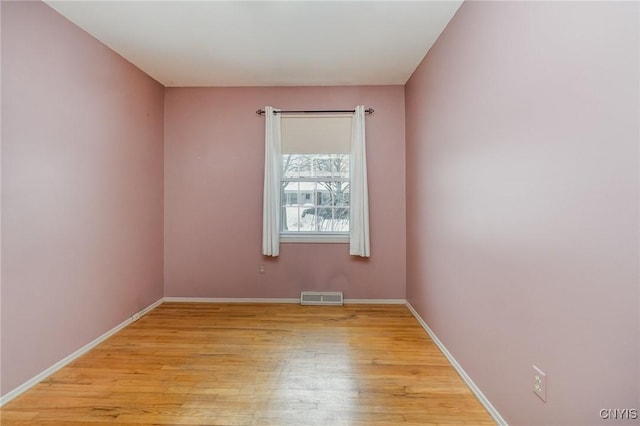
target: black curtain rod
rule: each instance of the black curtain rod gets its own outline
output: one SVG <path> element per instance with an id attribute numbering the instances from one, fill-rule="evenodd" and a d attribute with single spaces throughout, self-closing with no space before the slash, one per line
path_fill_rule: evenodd
<path id="1" fill-rule="evenodd" d="M 274 111 L 274 114 L 283 113 L 301 113 L 305 114 L 318 113 L 353 113 L 356 111 L 352 109 L 353 110 L 296 110 L 298 111 L 292 110 Z M 365 114 L 370 114 L 374 113 L 374 109 L 369 108 L 365 110 Z M 255 112 L 259 115 L 264 115 L 265 113 L 264 109 L 260 109 Z"/>

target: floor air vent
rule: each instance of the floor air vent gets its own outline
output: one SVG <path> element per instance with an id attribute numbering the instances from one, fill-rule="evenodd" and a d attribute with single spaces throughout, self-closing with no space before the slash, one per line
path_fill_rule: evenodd
<path id="1" fill-rule="evenodd" d="M 306 292 L 301 292 L 301 305 L 343 305 L 343 296 L 342 292 L 313 292 L 310 291 Z"/>

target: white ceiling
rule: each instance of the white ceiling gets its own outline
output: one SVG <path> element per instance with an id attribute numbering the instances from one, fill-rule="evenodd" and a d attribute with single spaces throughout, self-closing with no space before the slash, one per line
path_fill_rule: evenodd
<path id="1" fill-rule="evenodd" d="M 131 62 L 165 86 L 282 86 L 305 85 L 367 85 L 404 84 L 458 9 L 463 0 L 440 1 L 59 1 L 46 1 L 53 8 Z"/>

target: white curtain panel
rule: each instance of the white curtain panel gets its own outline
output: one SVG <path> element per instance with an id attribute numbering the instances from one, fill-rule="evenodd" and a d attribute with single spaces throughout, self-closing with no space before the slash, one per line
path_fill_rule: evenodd
<path id="1" fill-rule="evenodd" d="M 274 114 L 275 108 L 266 105 L 265 109 L 265 158 L 264 181 L 263 208 L 263 227 L 262 254 L 269 256 L 279 256 L 279 250 L 280 236 L 279 232 L 281 207 L 280 202 L 281 147 L 281 121 L 280 114 Z"/>
<path id="2" fill-rule="evenodd" d="M 370 257 L 369 218 L 367 174 L 366 159 L 365 126 L 365 117 L 364 106 L 356 106 L 352 123 L 351 158 L 350 162 L 351 178 L 350 190 L 351 194 L 350 229 L 350 255 L 354 255 L 364 257 Z"/>

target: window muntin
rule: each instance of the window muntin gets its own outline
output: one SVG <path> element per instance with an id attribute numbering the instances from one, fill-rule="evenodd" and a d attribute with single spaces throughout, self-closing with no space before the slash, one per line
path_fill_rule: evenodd
<path id="1" fill-rule="evenodd" d="M 282 202 L 281 227 L 281 235 L 300 235 L 349 234 L 350 202 L 349 154 L 324 154 L 283 154 L 282 159 L 281 198 Z"/>

